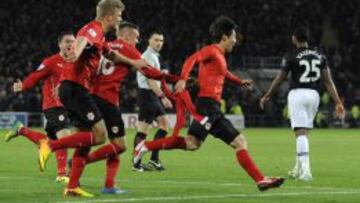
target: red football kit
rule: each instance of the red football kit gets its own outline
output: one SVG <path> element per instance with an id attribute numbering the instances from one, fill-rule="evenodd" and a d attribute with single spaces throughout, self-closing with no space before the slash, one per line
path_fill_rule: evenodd
<path id="1" fill-rule="evenodd" d="M 95 95 L 107 101 L 116 106 L 119 106 L 119 101 L 120 87 L 122 82 L 128 75 L 130 71 L 129 69 L 129 65 L 118 63 L 120 64 L 115 64 L 103 57 L 101 59 L 99 68 L 97 76 L 93 79 L 93 86 L 91 92 Z M 141 59 L 141 55 L 139 51 L 135 47 L 121 39 L 116 40 L 108 43 L 108 47 L 112 50 L 116 51 L 121 54 L 131 59 L 136 60 Z"/>
<path id="2" fill-rule="evenodd" d="M 94 20 L 82 27 L 77 34 L 77 37 L 84 37 L 87 39 L 88 43 L 86 47 L 78 60 L 72 63 L 69 63 L 64 69 L 63 73 L 61 77 L 61 81 L 68 80 L 76 83 L 80 85 L 89 90 L 91 86 L 90 81 L 91 77 L 95 75 L 98 68 L 102 52 L 102 48 L 100 47 L 104 43 L 105 39 L 104 34 L 101 23 L 98 21 Z"/>
<path id="3" fill-rule="evenodd" d="M 29 76 L 24 79 L 23 84 L 23 90 L 25 91 L 30 89 L 35 86 L 35 84 L 41 80 L 43 80 L 42 93 L 43 98 L 42 101 L 42 109 L 45 110 L 55 107 L 61 107 L 63 106 L 59 99 L 56 95 L 55 88 L 59 85 L 61 73 L 63 69 L 67 64 L 59 53 L 58 53 L 44 59 L 36 71 L 32 72 Z"/>
<path id="4" fill-rule="evenodd" d="M 211 98 L 220 103 L 222 94 L 225 78 L 229 80 L 234 83 L 241 84 L 241 80 L 230 72 L 229 72 L 227 68 L 227 63 L 223 51 L 216 45 L 210 45 L 204 47 L 200 50 L 195 53 L 190 57 L 187 60 L 183 66 L 181 77 L 186 80 L 189 76 L 189 75 L 195 64 L 199 64 L 199 69 L 198 78 L 200 89 L 198 97 L 206 97 Z"/>

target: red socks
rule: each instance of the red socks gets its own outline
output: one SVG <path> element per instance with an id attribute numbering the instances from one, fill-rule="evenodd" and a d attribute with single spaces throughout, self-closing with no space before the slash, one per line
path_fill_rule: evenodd
<path id="1" fill-rule="evenodd" d="M 55 153 L 57 162 L 57 168 L 58 174 L 59 176 L 63 176 L 66 175 L 67 158 L 67 150 L 65 149 L 61 150 L 57 150 Z"/>
<path id="2" fill-rule="evenodd" d="M 95 139 L 92 133 L 93 132 L 78 132 L 76 133 L 75 133 L 70 136 L 66 136 L 61 138 L 57 140 L 50 140 L 49 144 L 52 151 L 56 151 L 60 149 L 71 148 L 75 148 L 88 147 L 94 145 L 95 141 Z"/>
<path id="3" fill-rule="evenodd" d="M 19 130 L 19 134 L 22 135 L 27 138 L 31 141 L 36 144 L 39 144 L 39 141 L 43 139 L 46 139 L 47 137 L 46 135 L 40 132 L 32 130 L 28 128 L 24 127 L 23 127 Z"/>
<path id="4" fill-rule="evenodd" d="M 186 143 L 184 138 L 179 136 L 170 136 L 165 138 L 152 141 L 146 142 L 145 143 L 146 148 L 150 151 L 165 149 L 186 149 Z"/>
<path id="5" fill-rule="evenodd" d="M 116 177 L 120 164 L 120 158 L 118 155 L 114 155 L 107 158 L 106 167 L 106 173 L 105 184 L 105 188 L 113 188 L 115 187 L 115 183 Z"/>
<path id="6" fill-rule="evenodd" d="M 252 177 L 252 178 L 256 183 L 264 179 L 264 177 L 255 164 L 248 153 L 248 151 L 246 150 L 241 150 L 236 152 L 237 159 L 239 163 L 244 169 L 248 174 L 248 175 Z"/>
<path id="7" fill-rule="evenodd" d="M 87 163 L 90 163 L 105 159 L 109 157 L 116 156 L 124 151 L 122 148 L 121 148 L 116 144 L 110 143 L 99 148 L 95 151 L 91 153 L 87 156 Z"/>
<path id="8" fill-rule="evenodd" d="M 89 150 L 89 148 L 79 148 L 75 150 L 72 162 L 72 166 L 70 176 L 70 180 L 67 187 L 69 189 L 74 189 L 77 187 L 79 187 L 79 180 L 84 169 L 86 165 L 86 160 Z"/>

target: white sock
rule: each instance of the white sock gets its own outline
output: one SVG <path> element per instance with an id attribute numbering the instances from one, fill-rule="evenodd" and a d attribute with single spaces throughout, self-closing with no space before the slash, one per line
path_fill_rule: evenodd
<path id="1" fill-rule="evenodd" d="M 300 166 L 300 170 L 307 173 L 308 171 L 310 174 L 310 170 L 309 151 L 309 143 L 308 139 L 306 135 L 301 135 L 297 137 L 296 142 L 296 147 L 297 157 L 299 161 Z"/>

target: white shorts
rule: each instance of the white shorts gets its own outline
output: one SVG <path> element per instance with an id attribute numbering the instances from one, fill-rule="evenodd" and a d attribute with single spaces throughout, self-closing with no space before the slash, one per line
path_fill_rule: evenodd
<path id="1" fill-rule="evenodd" d="M 318 108 L 319 104 L 319 100 L 320 100 L 318 92 L 316 90 L 303 88 L 297 88 L 299 89 L 294 89 L 289 92 L 288 97 L 288 106 L 291 124 L 292 129 L 297 128 L 305 128 L 312 129 L 313 127 L 313 121 L 316 115 Z"/>

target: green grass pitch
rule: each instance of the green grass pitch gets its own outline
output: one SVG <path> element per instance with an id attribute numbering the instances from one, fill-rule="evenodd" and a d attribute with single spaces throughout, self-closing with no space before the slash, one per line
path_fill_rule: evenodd
<path id="1" fill-rule="evenodd" d="M 360 129 L 316 129 L 311 132 L 310 139 L 310 146 L 311 162 L 314 181 L 310 182 L 299 182 L 287 179 L 284 185 L 279 189 L 263 192 L 259 192 L 252 181 L 237 163 L 233 150 L 218 140 L 210 136 L 199 151 L 194 152 L 174 151 L 164 151 L 160 154 L 163 163 L 166 167 L 166 172 L 156 172 L 136 173 L 131 170 L 131 149 L 121 156 L 121 166 L 118 177 L 118 185 L 130 193 L 122 195 L 101 195 L 100 191 L 103 185 L 105 162 L 99 162 L 88 166 L 80 182 L 84 189 L 97 195 L 95 198 L 86 199 L 82 198 L 62 198 L 63 185 L 55 183 L 55 161 L 53 156 L 49 162 L 47 170 L 43 173 L 39 172 L 37 162 L 37 148 L 22 136 L 6 144 L 1 136 L 0 145 L 0 202 L 60 202 L 142 202 L 203 202 L 210 203 L 217 202 L 286 203 L 292 202 L 315 203 L 360 202 Z M 295 143 L 293 134 L 289 129 L 252 128 L 243 130 L 248 140 L 251 154 L 261 170 L 267 175 L 286 176 L 287 172 L 293 165 L 295 154 Z M 132 148 L 133 130 L 127 130 L 127 140 L 129 148 Z"/>

